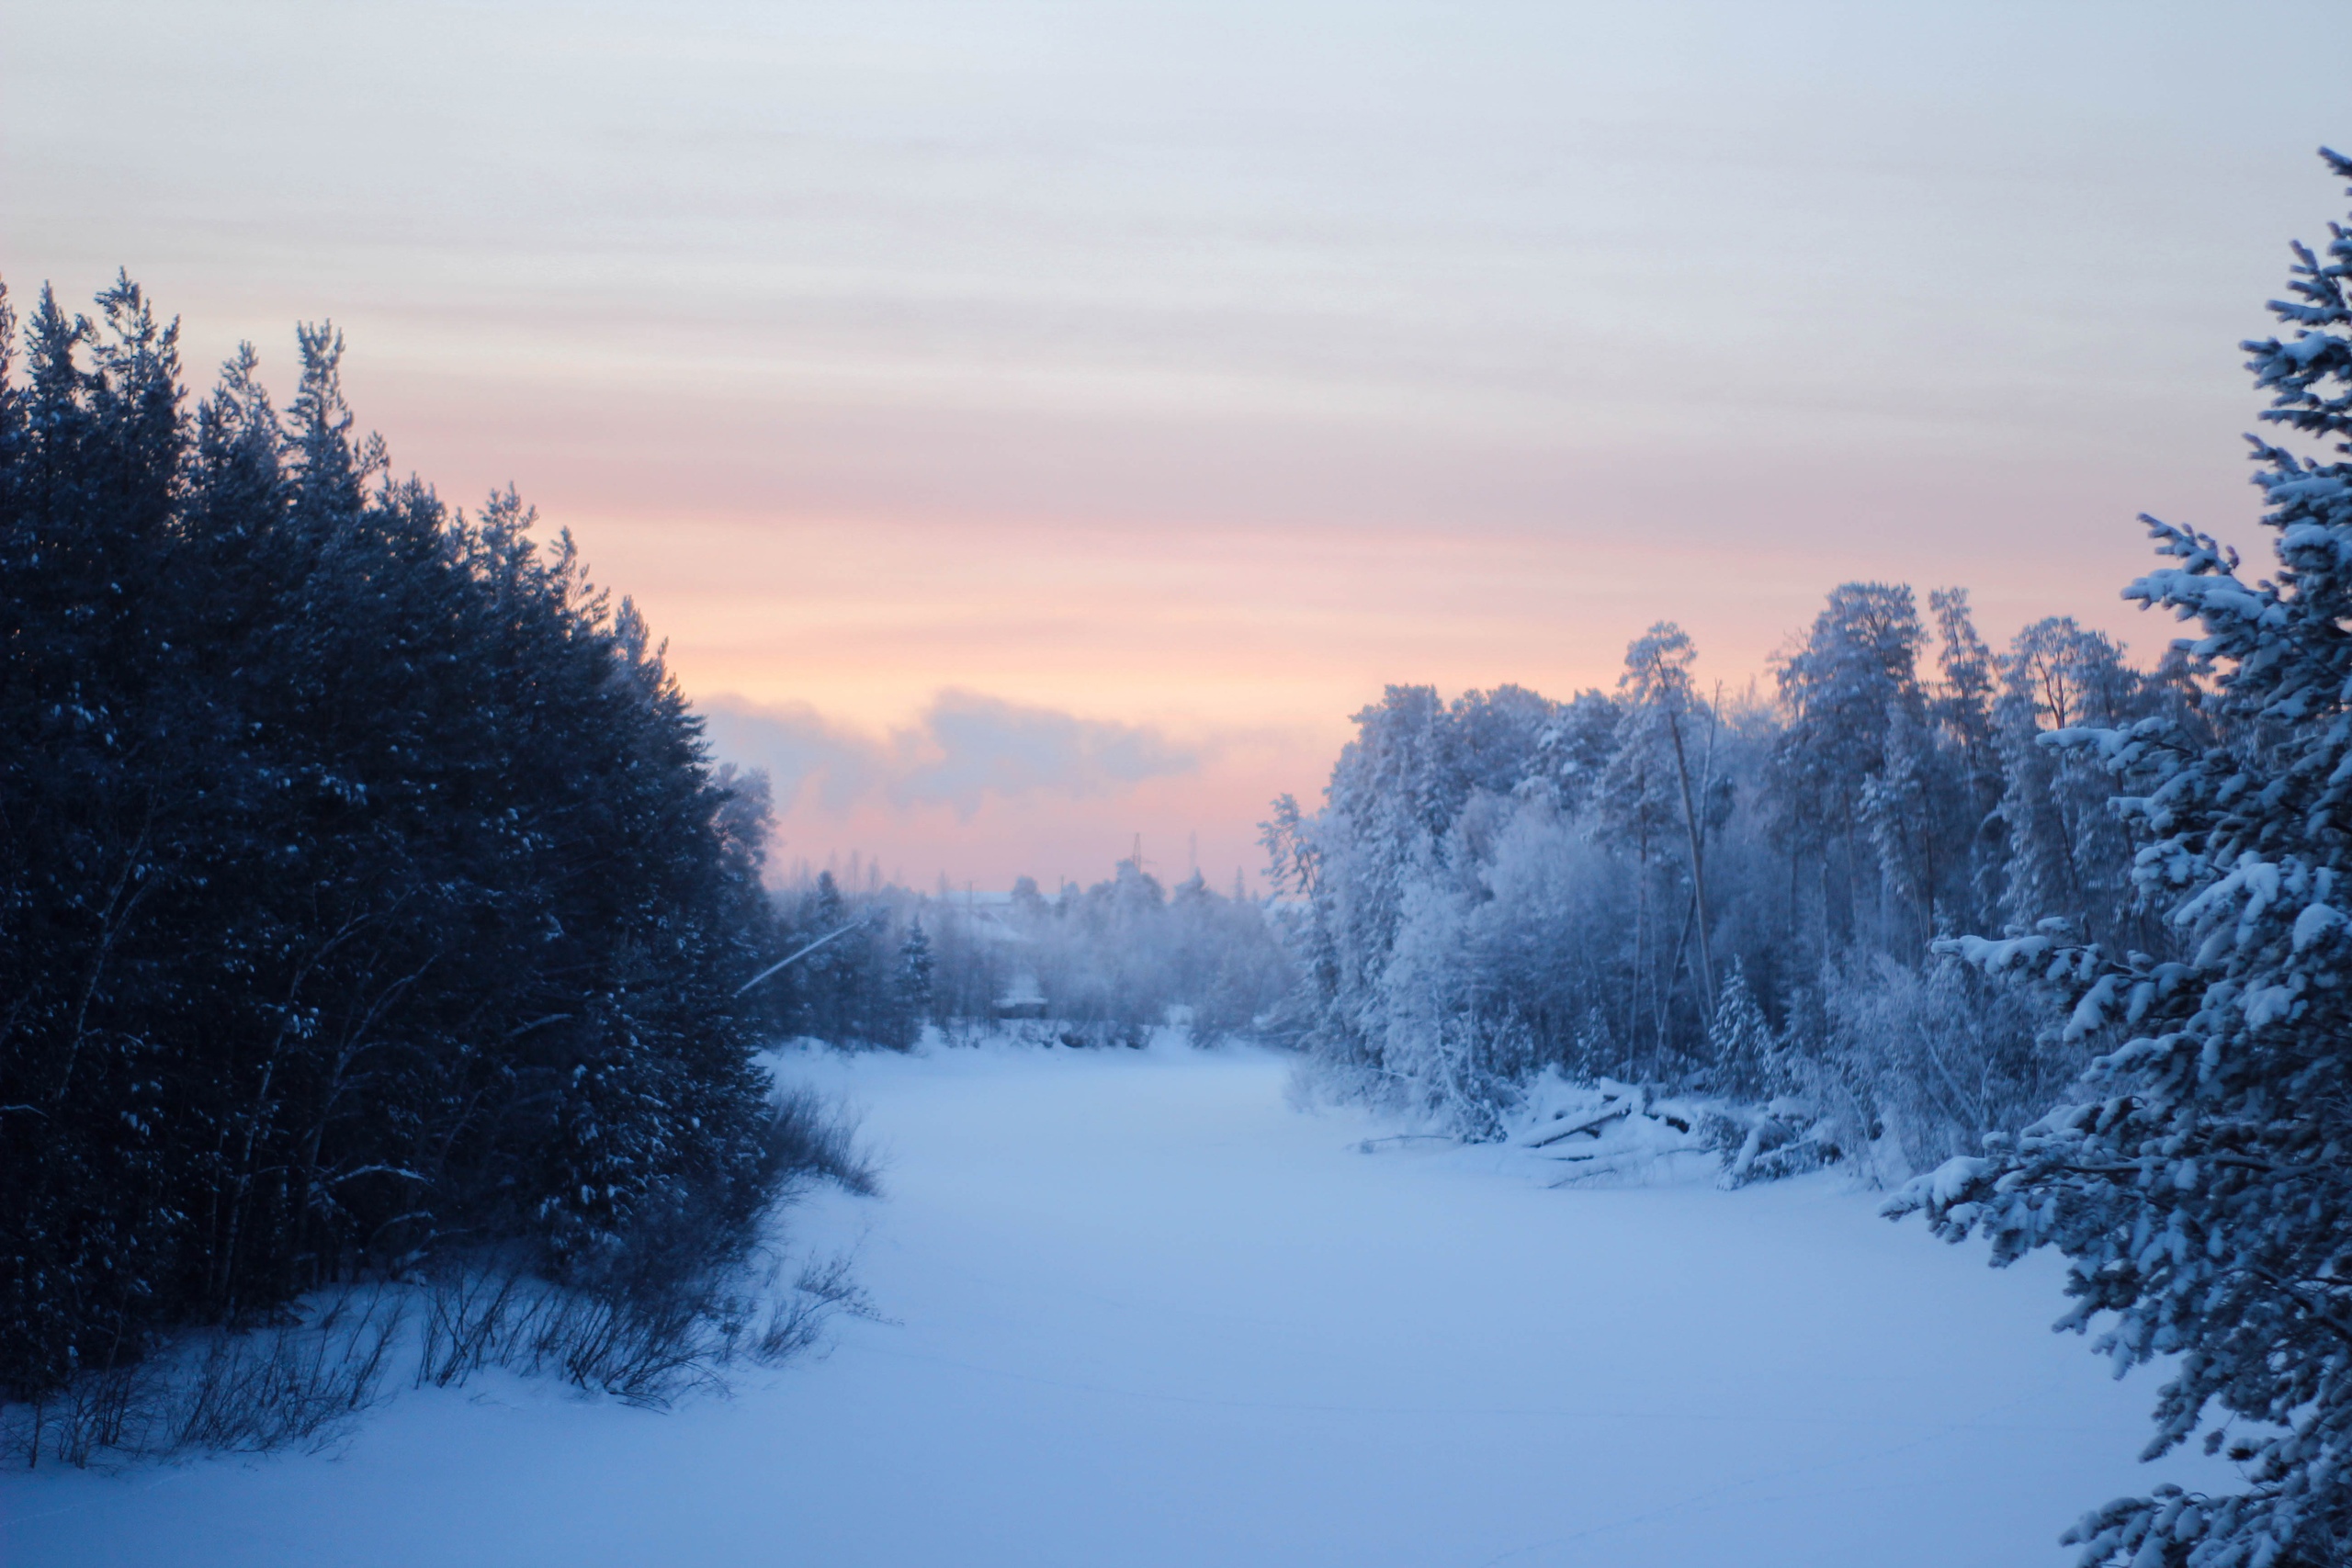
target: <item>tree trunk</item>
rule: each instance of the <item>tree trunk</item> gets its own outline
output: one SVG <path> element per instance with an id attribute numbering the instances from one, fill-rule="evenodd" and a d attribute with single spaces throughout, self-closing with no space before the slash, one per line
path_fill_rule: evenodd
<path id="1" fill-rule="evenodd" d="M 1703 863 L 1702 835 L 1697 818 L 1679 713 L 1669 700 L 1666 712 L 1673 746 L 1693 878 L 1702 985 L 1705 992 L 1703 1014 L 1712 1015 L 1717 997 L 1713 965 Z"/>

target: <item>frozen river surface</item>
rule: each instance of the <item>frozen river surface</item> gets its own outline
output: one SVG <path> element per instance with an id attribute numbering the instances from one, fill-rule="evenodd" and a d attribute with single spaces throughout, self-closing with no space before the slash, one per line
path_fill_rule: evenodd
<path id="1" fill-rule="evenodd" d="M 1080 1053 L 989 1047 L 901 1057 L 793 1057 L 787 1069 L 854 1098 L 887 1162 L 882 1199 L 820 1198 L 793 1216 L 803 1246 L 855 1246 L 860 1277 L 888 1322 L 842 1322 L 829 1356 L 751 1378 L 731 1396 L 651 1414 L 509 1378 L 394 1398 L 338 1455 L 215 1461 L 109 1476 L 44 1472 L 0 1477 L 0 1559 L 8 1568 L 722 1565 L 905 1568 L 1962 1568 L 2071 1562 L 2054 1538 L 2081 1510 L 2163 1477 L 2218 1483 L 2200 1460 L 2135 1465 L 2156 1379 L 2112 1382 L 2081 1340 L 2047 1331 L 2064 1304 L 2048 1258 L 2006 1272 L 1873 1215 L 1873 1203 L 1828 1175 L 1726 1194 L 1703 1182 L 1552 1191 L 1499 1152 L 1407 1143 L 1358 1153 L 1365 1122 L 1286 1107 L 1283 1062 L 1251 1051 Z"/>

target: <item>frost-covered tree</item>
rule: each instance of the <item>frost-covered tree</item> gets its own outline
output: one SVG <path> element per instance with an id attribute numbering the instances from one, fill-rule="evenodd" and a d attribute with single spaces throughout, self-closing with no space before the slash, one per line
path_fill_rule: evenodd
<path id="1" fill-rule="evenodd" d="M 1706 840 L 1714 827 L 1713 719 L 1696 694 L 1690 671 L 1697 652 L 1687 634 L 1671 622 L 1657 623 L 1628 647 L 1620 684 L 1617 749 L 1591 799 L 1603 825 L 1632 849 L 1636 864 L 1635 989 L 1628 1001 L 1661 1042 L 1670 1028 L 1665 1013 L 1679 999 L 1702 1021 L 1713 1008 L 1713 923 L 1705 876 Z"/>
<path id="2" fill-rule="evenodd" d="M 2297 244 L 2290 299 L 2271 307 L 2292 335 L 2246 344 L 2257 384 L 2275 398 L 2263 418 L 2332 446 L 2332 462 L 2256 442 L 2276 569 L 2266 580 L 2243 579 L 2236 555 L 2199 532 L 2147 520 L 2165 566 L 2132 584 L 2129 596 L 2199 624 L 2192 653 L 2213 675 L 2203 723 L 2165 711 L 2114 726 L 2094 713 L 2047 738 L 2062 754 L 2097 759 L 2121 783 L 2123 818 L 2141 845 L 2133 871 L 2138 892 L 2182 938 L 2177 958 L 2128 950 L 2068 920 L 2005 942 L 1961 941 L 1954 948 L 1991 970 L 2029 970 L 2072 1000 L 2069 1038 L 2109 1041 L 2068 1105 L 1905 1188 L 1892 1211 L 1923 1211 L 1944 1236 L 1987 1235 L 1998 1264 L 2049 1245 L 2070 1258 L 2071 1325 L 2103 1325 L 2098 1346 L 2121 1367 L 2177 1356 L 2158 1404 L 2152 1456 L 2196 1436 L 2244 1462 L 2245 1489 L 2216 1497 L 2165 1488 L 2098 1509 L 2072 1532 L 2086 1562 L 2216 1568 L 2315 1568 L 2352 1558 L 2352 231 L 2336 225 L 2324 260 Z M 2352 161 L 2326 152 L 2332 171 L 2352 181 Z"/>
<path id="3" fill-rule="evenodd" d="M 2003 906 L 2007 919 L 2023 926 L 2059 912 L 2084 922 L 2088 932 L 2112 949 L 2160 947 L 2162 928 L 2148 922 L 2132 880 L 2132 852 L 2122 821 L 2109 808 L 2115 780 L 2095 752 L 2042 744 L 2042 735 L 2083 728 L 2122 729 L 2163 706 L 2161 685 L 2131 668 L 2111 638 L 2078 626 L 2072 617 L 2052 617 L 2020 631 L 2005 663 L 2004 690 L 1995 710 L 2004 777 L 2000 811 L 2008 843 Z"/>
<path id="4" fill-rule="evenodd" d="M 1450 1109 L 1463 1083 L 1509 1100 L 1511 1073 L 1548 1067 L 1737 1095 L 1764 1091 L 1753 1050 L 1722 1042 L 1722 981 L 1734 966 L 1779 1055 L 1772 1093 L 1795 1090 L 1838 1122 L 1838 1147 L 1868 1153 L 1872 1179 L 1899 1179 L 2015 1115 L 2079 1063 L 2067 1049 L 2018 1060 L 2022 1002 L 1921 971 L 1936 936 L 2000 923 L 2009 889 L 2056 886 L 2058 897 L 2039 910 L 2110 929 L 2128 905 L 2130 846 L 2104 812 L 2113 780 L 2050 751 L 2034 739 L 2060 713 L 2017 693 L 2056 668 L 2057 690 L 2184 714 L 2178 671 L 2138 674 L 2086 635 L 2034 627 L 2002 657 L 1976 632 L 1962 590 L 1933 593 L 1937 678 L 1922 675 L 1929 635 L 1905 586 L 1843 584 L 1781 665 L 1778 704 L 1701 698 L 1690 639 L 1667 622 L 1633 642 L 1618 690 L 1555 704 L 1513 687 L 1442 702 L 1428 688 L 1397 688 L 1362 714 L 1318 812 L 1284 798 L 1265 828 L 1276 883 L 1298 897 L 1299 1039 L 1333 1088 L 1427 1112 L 1465 1132 L 1491 1123 Z M 1879 1038 L 1875 1020 L 1950 1031 L 1950 1050 Z"/>
<path id="5" fill-rule="evenodd" d="M 1690 639 L 1668 623 L 1633 643 L 1619 692 L 1554 704 L 1515 687 L 1466 694 L 1444 705 L 1425 690 L 1400 688 L 1358 716 L 1359 736 L 1342 755 L 1319 813 L 1280 801 L 1266 831 L 1276 879 L 1302 897 L 1299 958 L 1311 987 L 1301 1040 L 1336 1087 L 1429 1112 L 1466 1132 L 1488 1123 L 1458 1110 L 1463 1084 L 1508 1099 L 1514 1076 L 1545 1067 L 1684 1082 L 1710 1070 L 1709 1024 L 1718 964 L 1739 959 L 1751 976 L 1786 970 L 1775 951 L 1782 883 L 1748 803 L 1765 732 L 1752 708 L 1727 715 L 1696 692 Z"/>
<path id="6" fill-rule="evenodd" d="M 1978 930 L 1999 903 L 2005 885 L 2007 849 L 1998 811 L 2004 779 L 1995 715 L 1998 669 L 1993 652 L 1974 626 L 1965 589 L 1945 588 L 1930 593 L 1930 605 L 1939 627 L 1940 687 L 1931 697 L 1930 716 L 1951 747 L 1954 770 L 1955 848 L 1965 879 L 1956 879 L 1949 898 L 1951 929 Z"/>
<path id="7" fill-rule="evenodd" d="M 1875 855 L 1870 834 L 1871 782 L 1884 773 L 1890 713 L 1915 723 L 1922 721 L 1927 699 L 1917 672 L 1924 633 L 1909 587 L 1861 581 L 1836 588 L 1804 643 L 1781 660 L 1777 677 L 1787 724 L 1772 750 L 1768 788 L 1780 840 L 1794 863 L 1807 873 L 1824 946 L 1876 936 Z"/>

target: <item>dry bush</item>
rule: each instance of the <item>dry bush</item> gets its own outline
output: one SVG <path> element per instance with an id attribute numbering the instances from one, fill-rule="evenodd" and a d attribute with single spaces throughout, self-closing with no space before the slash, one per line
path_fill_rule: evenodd
<path id="1" fill-rule="evenodd" d="M 770 1115 L 763 1139 L 768 1156 L 787 1179 L 828 1179 L 853 1193 L 869 1197 L 879 1194 L 879 1173 L 870 1155 L 859 1146 L 856 1122 L 847 1108 L 805 1085 L 777 1089 L 769 1100 Z"/>
<path id="2" fill-rule="evenodd" d="M 554 1373 L 577 1385 L 642 1406 L 664 1407 L 687 1392 L 724 1390 L 728 1369 L 742 1362 L 773 1367 L 815 1346 L 833 1315 L 878 1316 L 851 1276 L 846 1256 L 805 1263 L 786 1287 L 782 1261 L 695 1280 L 670 1280 L 660 1292 L 557 1284 L 510 1264 L 452 1268 L 426 1287 L 415 1384 L 457 1387 L 484 1368 L 498 1367 L 527 1375 Z"/>
<path id="3" fill-rule="evenodd" d="M 311 1314 L 248 1330 L 209 1329 L 180 1337 L 135 1360 L 85 1372 L 40 1402 L 12 1404 L 0 1413 L 0 1439 L 30 1468 L 44 1456 L 77 1467 L 120 1464 L 188 1452 L 263 1452 L 288 1447 L 323 1449 L 343 1438 L 359 1415 L 380 1399 L 389 1364 L 404 1333 L 406 1293 L 395 1287 L 350 1286 L 311 1303 Z"/>

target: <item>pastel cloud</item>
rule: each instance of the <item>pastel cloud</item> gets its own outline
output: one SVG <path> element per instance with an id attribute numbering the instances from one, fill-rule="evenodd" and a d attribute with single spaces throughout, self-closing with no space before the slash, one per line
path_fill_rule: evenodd
<path id="1" fill-rule="evenodd" d="M 721 757 L 767 770 L 779 812 L 791 813 L 807 799 L 835 814 L 877 799 L 898 807 L 949 807 L 967 821 L 992 796 L 1011 801 L 1042 795 L 1080 799 L 1117 795 L 1146 781 L 1195 773 L 1201 762 L 1200 750 L 1175 742 L 1153 727 L 1080 717 L 1061 710 L 952 689 L 937 693 L 915 722 L 876 738 L 829 719 L 806 705 L 761 705 L 725 696 L 704 705 L 710 739 Z"/>

